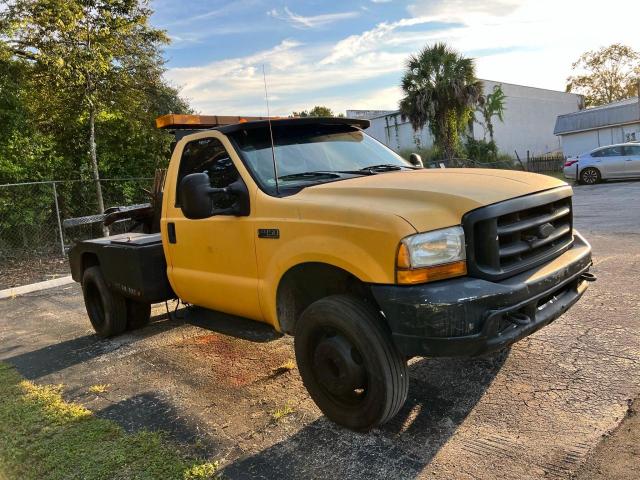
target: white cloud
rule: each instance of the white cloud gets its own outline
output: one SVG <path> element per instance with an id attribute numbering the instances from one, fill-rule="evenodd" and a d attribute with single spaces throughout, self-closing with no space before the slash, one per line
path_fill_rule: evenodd
<path id="1" fill-rule="evenodd" d="M 318 15 L 310 16 L 303 16 L 295 13 L 285 6 L 283 12 L 276 9 L 270 10 L 267 14 L 275 18 L 286 21 L 296 28 L 315 28 L 339 21 L 357 17 L 360 12 L 354 11 Z"/>
<path id="2" fill-rule="evenodd" d="M 509 14 L 521 5 L 525 3 L 525 0 L 485 0 L 481 1 L 475 0 L 418 0 L 408 6 L 408 11 L 414 16 L 433 16 L 448 21 L 458 21 L 467 19 L 469 15 L 480 14 L 497 17 Z"/>
<path id="3" fill-rule="evenodd" d="M 247 56 L 218 61 L 197 67 L 170 69 L 166 77 L 181 87 L 183 94 L 202 112 L 218 114 L 265 114 L 262 64 L 266 66 L 272 113 L 282 115 L 318 104 L 325 104 L 338 112 L 354 108 L 393 109 L 401 95 L 397 84 L 408 55 L 433 42 L 444 41 L 465 54 L 476 57 L 477 73 L 480 78 L 553 89 L 563 90 L 572 63 L 584 51 L 620 41 L 640 50 L 635 14 L 623 15 L 629 4 L 623 0 L 609 0 L 605 9 L 590 0 L 541 0 L 515 3 L 495 0 L 466 11 L 460 7 L 464 2 L 425 1 L 414 1 L 409 9 L 415 16 L 392 22 L 382 23 L 366 31 L 346 37 L 334 44 L 303 44 L 294 40 L 286 40 L 276 46 Z M 383 75 L 391 79 L 388 86 L 370 83 Z M 433 21 L 457 23 L 433 25 Z"/>

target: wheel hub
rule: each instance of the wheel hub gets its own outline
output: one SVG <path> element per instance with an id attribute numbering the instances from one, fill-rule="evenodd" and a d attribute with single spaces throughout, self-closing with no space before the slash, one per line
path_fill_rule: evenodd
<path id="1" fill-rule="evenodd" d="M 351 397 L 360 390 L 364 389 L 366 382 L 366 374 L 362 359 L 359 353 L 343 335 L 335 335 L 321 340 L 316 347 L 313 358 L 314 370 L 320 384 L 331 394 L 342 397 Z"/>

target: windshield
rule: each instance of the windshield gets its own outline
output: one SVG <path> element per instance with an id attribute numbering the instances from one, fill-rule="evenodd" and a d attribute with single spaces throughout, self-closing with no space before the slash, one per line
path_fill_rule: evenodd
<path id="1" fill-rule="evenodd" d="M 291 193 L 310 185 L 403 168 L 413 168 L 410 164 L 386 147 L 358 129 L 345 125 L 298 125 L 278 126 L 274 123 L 272 128 L 279 186 L 280 190 Z M 264 191 L 272 195 L 276 194 L 275 181 L 269 128 L 254 128 L 231 133 L 230 135 L 245 163 Z"/>

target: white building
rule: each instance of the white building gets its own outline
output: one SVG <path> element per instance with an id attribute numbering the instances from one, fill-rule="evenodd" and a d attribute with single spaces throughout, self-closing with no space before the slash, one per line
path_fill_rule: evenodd
<path id="1" fill-rule="evenodd" d="M 640 141 L 640 102 L 637 96 L 629 99 L 564 115 L 560 115 L 557 119 L 554 133 L 561 138 L 563 152 L 564 156 L 576 156 L 598 147 L 630 141 Z"/>
<path id="2" fill-rule="evenodd" d="M 494 85 L 502 85 L 502 89 L 506 97 L 505 102 L 504 122 L 500 122 L 497 118 L 493 119 L 495 141 L 500 151 L 513 155 L 516 150 L 522 159 L 528 150 L 532 156 L 558 151 L 561 147 L 559 138 L 554 135 L 554 126 L 558 115 L 579 111 L 583 104 L 583 96 L 575 94 L 498 82 L 483 79 L 485 94 L 492 93 Z M 396 151 L 427 147 L 434 143 L 427 126 L 415 133 L 409 121 L 402 121 L 400 113 L 396 111 L 371 118 L 371 125 L 366 132 Z M 481 139 L 489 136 L 480 123 L 473 123 L 473 138 Z M 476 117 L 479 121 L 482 117 L 477 113 Z M 353 115 L 354 110 L 349 110 Z"/>

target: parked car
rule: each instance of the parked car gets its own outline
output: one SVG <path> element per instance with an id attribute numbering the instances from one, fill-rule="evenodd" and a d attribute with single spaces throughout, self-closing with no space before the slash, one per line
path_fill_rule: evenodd
<path id="1" fill-rule="evenodd" d="M 575 179 L 584 184 L 595 184 L 603 180 L 613 179 L 640 178 L 640 143 L 630 142 L 597 148 L 587 153 L 582 154 L 576 157 L 569 157 L 564 166 L 564 176 L 568 179 Z"/>

